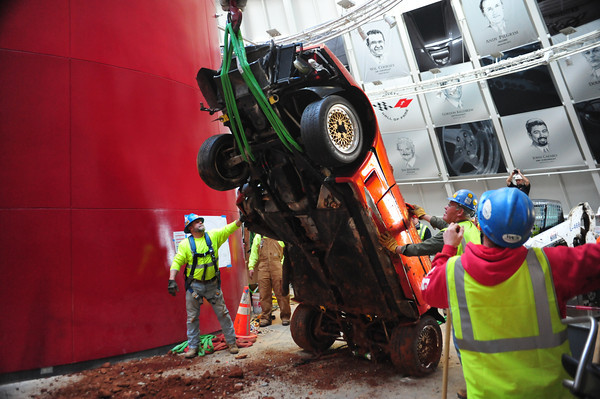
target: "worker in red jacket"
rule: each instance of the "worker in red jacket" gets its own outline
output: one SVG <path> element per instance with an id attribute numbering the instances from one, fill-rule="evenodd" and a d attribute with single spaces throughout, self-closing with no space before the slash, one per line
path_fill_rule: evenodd
<path id="1" fill-rule="evenodd" d="M 570 352 L 565 326 L 560 319 L 566 316 L 566 301 L 577 295 L 600 289 L 600 244 L 587 244 L 576 247 L 526 248 L 522 245 L 529 238 L 535 219 L 533 204 L 527 195 L 515 188 L 507 188 L 485 192 L 481 197 L 477 213 L 483 235 L 483 245 L 468 243 L 464 254 L 455 257 L 456 249 L 462 240 L 463 228 L 452 223 L 444 233 L 444 248 L 433 260 L 433 268 L 423 280 L 422 289 L 424 300 L 434 307 L 450 309 L 458 346 L 462 356 L 463 371 L 467 385 L 468 398 L 545 398 L 572 397 L 561 381 L 568 377 L 561 364 L 561 354 Z"/>

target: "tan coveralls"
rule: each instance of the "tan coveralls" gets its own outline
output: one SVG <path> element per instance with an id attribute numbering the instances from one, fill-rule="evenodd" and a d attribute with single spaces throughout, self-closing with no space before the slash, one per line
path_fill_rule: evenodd
<path id="1" fill-rule="evenodd" d="M 291 316 L 290 295 L 284 296 L 282 292 L 282 277 L 283 243 L 268 237 L 263 237 L 257 234 L 253 241 L 248 268 L 258 270 L 258 286 L 262 311 L 259 319 L 271 321 L 272 305 L 272 291 L 274 293 L 280 308 L 280 316 L 282 321 L 289 321 Z"/>

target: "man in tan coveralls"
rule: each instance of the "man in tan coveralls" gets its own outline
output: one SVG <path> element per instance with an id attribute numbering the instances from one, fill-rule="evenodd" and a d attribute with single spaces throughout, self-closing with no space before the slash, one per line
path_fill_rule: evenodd
<path id="1" fill-rule="evenodd" d="M 271 238 L 262 236 L 258 234 L 253 239 L 248 266 L 250 278 L 252 279 L 255 268 L 258 272 L 258 286 L 262 311 L 260 318 L 260 326 L 265 327 L 271 324 L 272 302 L 272 292 L 274 292 L 280 309 L 280 314 L 282 325 L 289 325 L 291 314 L 290 299 L 289 295 L 284 296 L 282 292 L 282 271 L 283 251 L 284 243 Z"/>

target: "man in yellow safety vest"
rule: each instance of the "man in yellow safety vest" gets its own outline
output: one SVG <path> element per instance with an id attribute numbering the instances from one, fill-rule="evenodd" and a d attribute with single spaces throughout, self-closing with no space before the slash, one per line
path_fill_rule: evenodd
<path id="1" fill-rule="evenodd" d="M 561 365 L 561 354 L 570 352 L 565 325 L 560 322 L 566 316 L 566 301 L 577 295 L 600 289 L 600 244 L 587 244 L 573 248 L 565 247 L 539 248 L 526 249 L 523 245 L 529 237 L 535 220 L 533 203 L 527 195 L 515 188 L 506 188 L 485 192 L 481 197 L 477 213 L 479 224 L 484 235 L 482 245 L 468 244 L 463 255 L 454 256 L 463 238 L 464 227 L 453 223 L 443 234 L 444 248 L 433 260 L 433 268 L 423 280 L 422 291 L 424 299 L 432 306 L 450 309 L 457 342 L 461 352 L 463 369 L 469 399 L 486 398 L 567 398 L 572 397 L 561 381 L 568 376 Z"/>

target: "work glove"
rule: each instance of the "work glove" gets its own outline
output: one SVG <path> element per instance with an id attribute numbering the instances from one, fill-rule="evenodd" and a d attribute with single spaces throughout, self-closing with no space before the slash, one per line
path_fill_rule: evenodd
<path id="1" fill-rule="evenodd" d="M 427 214 L 426 213 L 424 209 L 418 205 L 412 204 L 406 204 L 409 210 L 409 214 L 410 213 L 419 219 L 423 216 Z"/>
<path id="2" fill-rule="evenodd" d="M 396 242 L 395 238 L 390 235 L 387 231 L 385 232 L 379 236 L 379 243 L 390 251 L 394 253 L 396 252 L 396 248 L 398 247 L 398 243 Z"/>
<path id="3" fill-rule="evenodd" d="M 169 280 L 168 283 L 168 291 L 172 296 L 176 296 L 176 293 L 179 292 L 179 289 L 177 284 L 175 280 Z"/>

